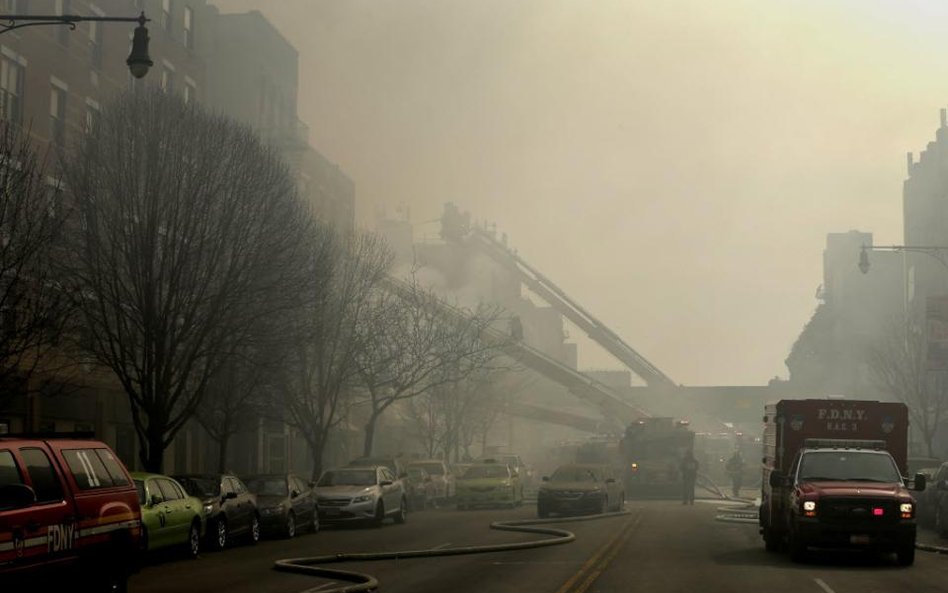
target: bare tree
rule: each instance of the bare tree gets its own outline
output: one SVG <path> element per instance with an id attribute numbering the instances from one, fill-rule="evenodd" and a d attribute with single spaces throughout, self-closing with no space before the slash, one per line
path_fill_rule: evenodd
<path id="1" fill-rule="evenodd" d="M 915 316 L 908 316 L 892 322 L 890 331 L 885 332 L 884 338 L 868 351 L 874 377 L 881 389 L 907 405 L 912 426 L 917 428 L 929 456 L 934 457 L 933 444 L 938 427 L 948 410 L 948 388 L 943 371 L 929 371 L 927 338 L 924 326 Z"/>
<path id="2" fill-rule="evenodd" d="M 253 328 L 292 307 L 305 281 L 299 263 L 311 236 L 310 217 L 296 195 L 294 181 L 281 159 L 248 129 L 171 95 L 155 91 L 125 95 L 104 111 L 95 128 L 81 140 L 65 172 L 78 216 L 71 234 L 67 273 L 84 328 L 84 347 L 116 375 L 129 399 L 143 466 L 150 471 L 161 471 L 163 454 L 180 428 L 192 417 L 210 381 L 225 360 L 248 340 Z"/>
<path id="3" fill-rule="evenodd" d="M 372 235 L 339 237 L 327 232 L 311 253 L 308 271 L 316 281 L 311 286 L 311 294 L 299 312 L 279 385 L 281 397 L 286 404 L 287 420 L 298 429 L 309 446 L 314 465 L 312 474 L 314 479 L 321 473 L 323 453 L 333 429 L 345 418 L 353 387 L 357 383 L 359 355 L 369 344 L 366 334 L 358 330 L 368 316 L 373 315 L 372 297 L 389 270 L 393 258 L 382 240 Z"/>
<path id="4" fill-rule="evenodd" d="M 29 389 L 30 379 L 41 365 L 47 372 L 62 366 L 55 355 L 59 337 L 68 318 L 70 301 L 56 281 L 52 263 L 56 258 L 65 213 L 58 180 L 49 181 L 45 159 L 40 158 L 26 131 L 0 120 L 0 405 L 4 404 L 11 395 Z"/>
<path id="5" fill-rule="evenodd" d="M 499 317 L 499 310 L 483 306 L 474 312 L 464 312 L 449 306 L 433 291 L 419 285 L 413 274 L 408 282 L 389 280 L 376 295 L 361 327 L 367 345 L 357 353 L 359 377 L 367 395 L 369 415 L 365 425 L 363 455 L 372 455 L 377 422 L 384 412 L 398 402 L 411 399 L 445 384 L 456 383 L 486 367 L 497 357 L 498 346 L 480 339 L 482 335 Z"/>

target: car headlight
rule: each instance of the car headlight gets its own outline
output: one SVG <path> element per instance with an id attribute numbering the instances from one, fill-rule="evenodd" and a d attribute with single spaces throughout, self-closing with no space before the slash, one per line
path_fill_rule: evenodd
<path id="1" fill-rule="evenodd" d="M 352 502 L 355 503 L 365 502 L 370 500 L 372 499 L 372 495 L 361 495 L 352 499 Z"/>
<path id="2" fill-rule="evenodd" d="M 214 505 L 212 503 L 208 503 L 203 505 L 203 511 L 205 515 L 208 515 L 212 513 Z"/>
<path id="3" fill-rule="evenodd" d="M 914 509 L 914 505 L 911 503 L 900 503 L 900 510 L 901 518 L 907 519 L 912 518 Z"/>
<path id="4" fill-rule="evenodd" d="M 806 511 L 815 511 L 816 509 L 816 502 L 814 501 L 805 501 L 803 504 L 803 510 Z"/>

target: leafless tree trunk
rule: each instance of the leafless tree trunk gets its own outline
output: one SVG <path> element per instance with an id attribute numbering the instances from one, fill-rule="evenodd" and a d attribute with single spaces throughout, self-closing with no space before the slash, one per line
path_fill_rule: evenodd
<path id="1" fill-rule="evenodd" d="M 61 357 L 54 356 L 69 313 L 70 301 L 57 281 L 52 264 L 57 258 L 65 213 L 59 181 L 48 177 L 46 161 L 38 156 L 27 132 L 0 120 L 0 406 L 6 403 L 10 396 L 26 388 L 36 369 L 41 366 L 48 371 L 62 366 Z"/>
<path id="2" fill-rule="evenodd" d="M 372 296 L 390 267 L 391 255 L 383 242 L 375 236 L 338 237 L 327 231 L 323 239 L 312 251 L 308 269 L 314 280 L 308 300 L 299 312 L 279 389 L 286 406 L 289 421 L 300 430 L 309 447 L 314 463 L 312 475 L 315 480 L 322 471 L 323 452 L 332 430 L 345 418 L 352 388 L 357 381 L 359 355 L 369 344 L 366 335 L 358 330 L 372 313 Z"/>
<path id="3" fill-rule="evenodd" d="M 163 453 L 181 427 L 192 417 L 210 381 L 226 359 L 246 342 L 253 328 L 293 307 L 305 282 L 300 263 L 311 234 L 310 217 L 296 195 L 293 179 L 275 152 L 264 146 L 249 129 L 174 96 L 156 92 L 128 94 L 103 111 L 95 129 L 81 141 L 65 172 L 78 215 L 71 236 L 67 275 L 86 333 L 85 346 L 101 364 L 114 372 L 128 396 L 145 469 L 161 471 Z"/>
<path id="4" fill-rule="evenodd" d="M 919 319 L 910 316 L 893 322 L 884 339 L 869 351 L 874 377 L 880 388 L 908 406 L 912 426 L 918 429 L 928 455 L 934 458 L 933 444 L 937 429 L 948 408 L 948 386 L 943 376 L 945 371 L 930 371 L 928 367 L 927 350 L 927 338 L 924 326 Z"/>

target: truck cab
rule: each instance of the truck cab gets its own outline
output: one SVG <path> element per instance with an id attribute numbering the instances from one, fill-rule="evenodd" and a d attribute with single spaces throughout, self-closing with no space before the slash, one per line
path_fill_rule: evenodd
<path id="1" fill-rule="evenodd" d="M 886 449 L 883 441 L 850 441 L 835 439 L 807 439 L 795 456 L 787 473 L 775 471 L 770 474 L 769 483 L 776 503 L 773 507 L 771 538 L 776 539 L 778 533 L 783 533 L 792 558 L 799 561 L 810 547 L 833 548 L 855 548 L 895 553 L 900 566 L 914 563 L 916 528 L 916 505 L 894 458 Z M 912 489 L 924 490 L 925 476 L 917 476 Z"/>

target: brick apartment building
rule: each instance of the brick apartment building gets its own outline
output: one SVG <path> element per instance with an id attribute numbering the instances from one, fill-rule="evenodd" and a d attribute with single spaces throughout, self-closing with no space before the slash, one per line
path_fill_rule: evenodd
<path id="1" fill-rule="evenodd" d="M 0 12 L 10 14 L 65 14 L 134 17 L 144 10 L 151 40 L 149 52 L 154 65 L 144 79 L 133 79 L 125 63 L 136 23 L 84 22 L 72 30 L 67 26 L 38 26 L 0 34 L 0 116 L 23 125 L 41 145 L 51 149 L 51 185 L 55 186 L 55 162 L 61 151 L 85 132 L 111 98 L 138 85 L 158 86 L 189 101 L 199 101 L 254 128 L 261 136 L 281 151 L 297 177 L 301 194 L 312 203 L 318 215 L 347 233 L 354 228 L 354 184 L 341 170 L 309 145 L 305 127 L 296 114 L 298 53 L 259 12 L 232 15 L 222 14 L 205 0 L 0 0 Z M 67 377 L 45 377 L 36 393 L 25 394 L 0 411 L 0 433 L 28 430 L 57 431 L 91 430 L 111 445 L 130 467 L 138 466 L 137 444 L 126 397 L 110 373 L 87 364 Z M 231 448 L 233 470 L 245 472 L 294 470 L 308 472 L 309 460 L 289 429 L 277 423 L 261 424 L 260 429 L 241 436 Z M 180 432 L 164 461 L 168 472 L 211 470 L 217 459 L 214 445 L 195 422 Z"/>

